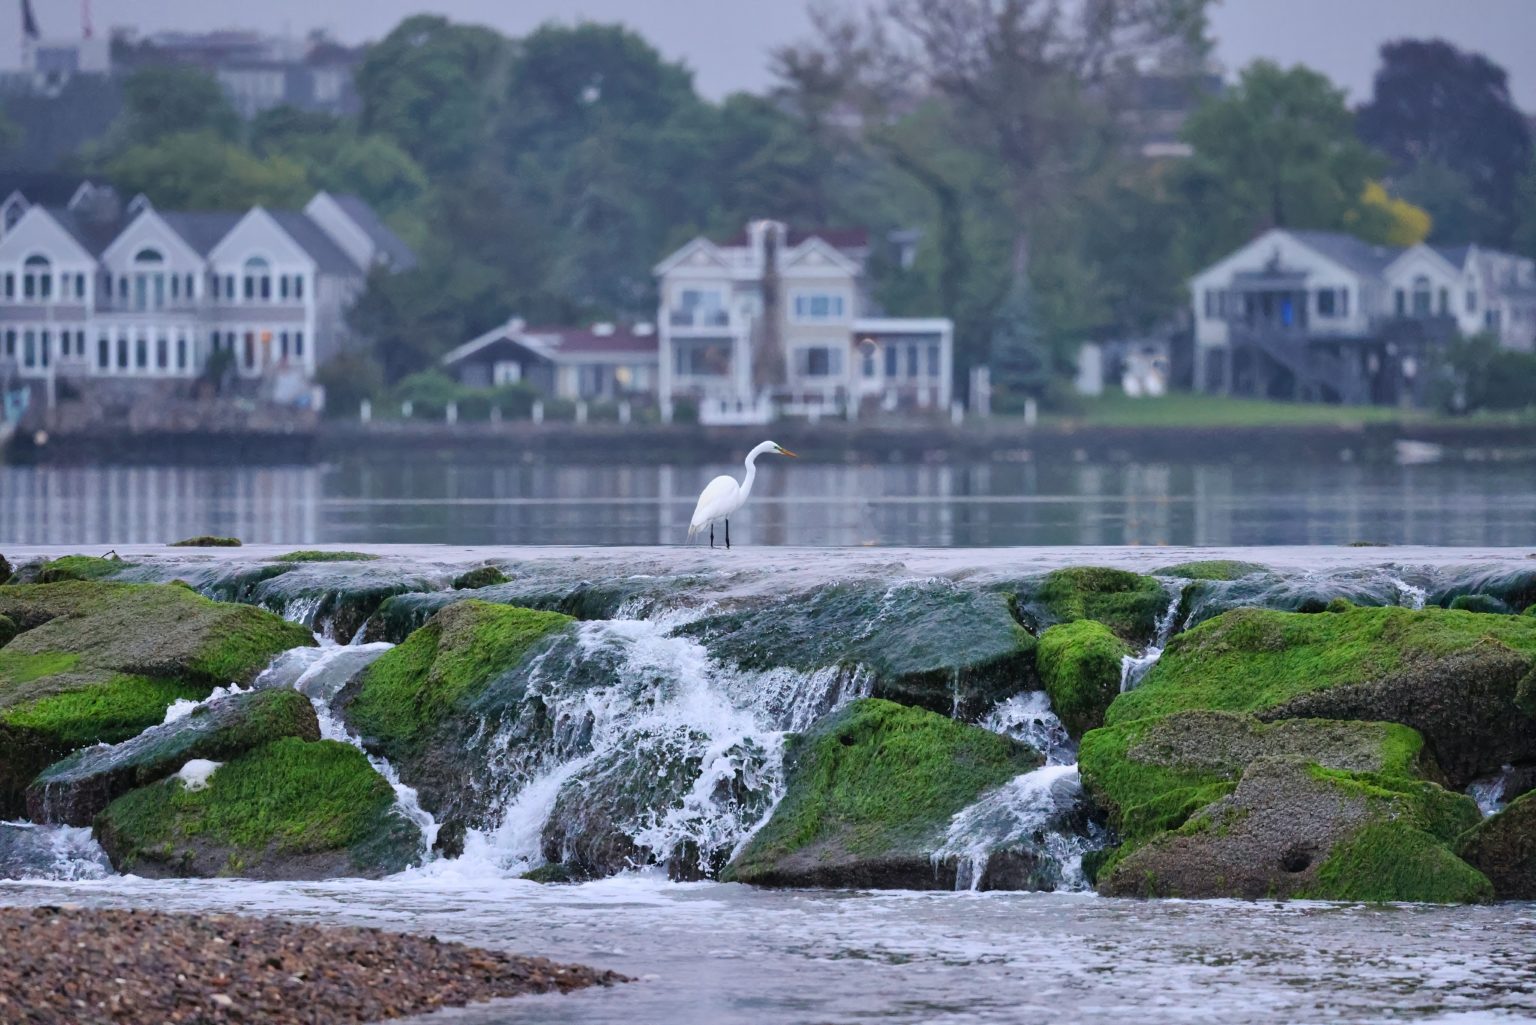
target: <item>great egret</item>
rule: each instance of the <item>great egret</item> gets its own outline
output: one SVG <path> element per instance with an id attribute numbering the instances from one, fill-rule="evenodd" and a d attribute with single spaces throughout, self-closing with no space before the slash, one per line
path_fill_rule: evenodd
<path id="1" fill-rule="evenodd" d="M 741 508 L 749 497 L 755 478 L 755 459 L 762 454 L 777 454 L 793 457 L 797 455 L 770 441 L 764 441 L 751 450 L 745 459 L 746 475 L 740 483 L 728 475 L 717 476 L 705 488 L 700 496 L 688 530 L 688 538 L 692 538 L 708 525 L 710 536 L 710 547 L 714 547 L 713 523 L 717 520 L 723 520 L 725 525 L 725 548 L 730 549 L 729 516 Z"/>

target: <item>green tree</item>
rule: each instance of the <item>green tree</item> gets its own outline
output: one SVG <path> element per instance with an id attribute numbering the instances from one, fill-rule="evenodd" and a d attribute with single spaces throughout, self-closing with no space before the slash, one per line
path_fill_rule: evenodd
<path id="1" fill-rule="evenodd" d="M 382 135 L 359 135 L 352 123 L 327 115 L 280 107 L 262 113 L 253 120 L 251 134 L 252 147 L 260 157 L 283 156 L 305 167 L 311 184 L 320 189 L 357 194 L 382 214 L 388 214 L 411 203 L 425 192 L 429 183 L 424 170 L 392 140 Z"/>
<path id="2" fill-rule="evenodd" d="M 301 165 L 283 156 L 273 156 L 263 159 L 238 146 L 209 133 L 188 133 L 164 137 L 155 143 L 132 146 L 106 159 L 101 169 L 128 194 L 143 192 L 157 205 L 169 209 L 241 209 L 257 204 L 275 207 L 295 207 L 305 203 L 313 191 Z"/>
<path id="3" fill-rule="evenodd" d="M 143 68 L 132 73 L 123 84 L 124 107 L 113 133 L 112 148 L 152 145 L 171 136 L 192 133 L 202 133 L 224 141 L 236 140 L 240 132 L 240 120 L 217 80 L 204 70 L 182 65 L 164 65 Z"/>
<path id="4" fill-rule="evenodd" d="M 1244 242 L 1256 232 L 1272 226 L 1344 230 L 1359 207 L 1368 182 L 1383 170 L 1384 161 L 1357 140 L 1344 94 L 1325 77 L 1304 67 L 1284 69 L 1269 61 L 1257 61 L 1244 70 L 1237 85 L 1198 108 L 1185 124 L 1184 138 L 1195 149 L 1179 187 L 1189 207 L 1198 261 L 1204 263 Z"/>
<path id="5" fill-rule="evenodd" d="M 433 15 L 418 15 L 406 19 L 378 43 L 371 46 L 354 79 L 363 105 L 359 127 L 364 134 L 380 133 L 393 139 L 421 166 L 432 173 L 460 170 L 481 157 L 505 91 L 503 84 L 511 50 L 510 42 L 490 28 L 452 24 L 448 19 Z"/>

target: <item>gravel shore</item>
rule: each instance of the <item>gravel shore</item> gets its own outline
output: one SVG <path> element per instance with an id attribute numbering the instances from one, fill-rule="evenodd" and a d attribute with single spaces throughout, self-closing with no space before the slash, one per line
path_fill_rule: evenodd
<path id="1" fill-rule="evenodd" d="M 0 909 L 0 1021 L 41 1025 L 261 1023 L 265 1025 L 347 1025 L 412 1015 L 493 998 L 558 991 L 627 981 L 615 973 L 368 928 L 312 926 L 265 918 L 49 907 Z"/>

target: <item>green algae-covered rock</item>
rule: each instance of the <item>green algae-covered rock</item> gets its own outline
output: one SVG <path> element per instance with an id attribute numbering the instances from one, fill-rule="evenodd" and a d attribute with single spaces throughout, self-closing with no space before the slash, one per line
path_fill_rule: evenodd
<path id="1" fill-rule="evenodd" d="M 282 650 L 315 643 L 307 631 L 259 609 L 214 602 L 182 587 L 68 580 L 62 583 L 13 585 L 0 589 L 0 611 L 24 631 L 0 650 L 0 818 L 15 818 L 24 812 L 24 789 L 43 768 L 77 749 L 91 744 L 121 742 L 162 721 L 166 707 L 175 700 L 204 698 L 214 686 L 248 682 Z"/>
<path id="2" fill-rule="evenodd" d="M 1051 699 L 1051 706 L 1074 738 L 1102 724 L 1104 712 L 1119 693 L 1122 659 L 1131 653 L 1130 648 L 1103 625 L 1092 619 L 1055 625 L 1041 634 L 1036 651 L 1036 664 L 1041 683 Z"/>
<path id="3" fill-rule="evenodd" d="M 1484 615 L 1461 610 L 1385 608 L 1354 608 L 1328 615 L 1308 615 L 1253 609 L 1237 609 L 1176 636 L 1139 687 L 1118 697 L 1104 716 L 1109 725 L 1175 711 L 1201 708 L 1254 713 L 1261 719 L 1324 718 L 1400 722 L 1419 730 L 1451 785 L 1459 789 L 1477 777 L 1498 771 L 1502 765 L 1536 760 L 1536 724 L 1519 703 L 1522 685 L 1536 664 L 1536 623 L 1523 617 Z"/>
<path id="4" fill-rule="evenodd" d="M 1147 644 L 1154 638 L 1158 619 L 1169 605 L 1169 597 L 1157 579 L 1128 571 L 1102 567 L 1074 567 L 1054 571 L 1046 575 L 1032 592 L 1019 594 L 1019 611 L 1040 630 L 1053 624 L 1089 619 L 1102 623 L 1125 642 L 1138 646 Z"/>
<path id="5" fill-rule="evenodd" d="M 1503 900 L 1536 900 L 1536 792 L 1529 792 L 1511 803 L 1501 811 L 1473 827 L 1459 840 L 1459 852 L 1462 858 L 1486 875 L 1492 882 L 1496 896 Z"/>
<path id="6" fill-rule="evenodd" d="M 1332 771 L 1298 758 L 1262 757 L 1249 764 L 1233 792 L 1198 810 L 1176 830 L 1164 832 L 1100 869 L 1099 892 L 1115 896 L 1282 898 L 1379 901 L 1477 902 L 1493 898 L 1489 879 L 1452 853 L 1453 830 L 1477 811 L 1446 815 L 1446 802 L 1427 799 L 1413 787 L 1397 790 L 1394 777 Z"/>
<path id="7" fill-rule="evenodd" d="M 12 574 L 12 567 L 9 561 L 2 555 L 0 555 L 0 584 L 6 583 L 10 578 Z"/>
<path id="8" fill-rule="evenodd" d="M 27 809 L 33 821 L 85 826 L 116 797 L 174 774 L 190 759 L 223 761 L 283 737 L 320 740 L 318 723 L 310 700 L 296 691 L 283 689 L 237 694 L 197 708 L 182 718 L 150 728 L 119 745 L 85 747 L 44 770 L 27 790 Z"/>
<path id="9" fill-rule="evenodd" d="M 1464 594 L 1455 597 L 1449 603 L 1448 608 L 1455 610 L 1460 610 L 1488 614 L 1510 614 L 1515 611 L 1502 601 L 1489 595 L 1477 594 Z"/>
<path id="10" fill-rule="evenodd" d="M 1257 574 L 1270 572 L 1268 567 L 1255 563 L 1233 560 L 1205 560 L 1185 563 L 1164 567 L 1153 571 L 1153 575 L 1175 577 L 1187 580 L 1218 581 L 1232 581 Z"/>
<path id="11" fill-rule="evenodd" d="M 314 879 L 346 876 L 377 877 L 403 869 L 422 855 L 419 829 L 396 811 L 393 789 L 359 750 L 337 741 L 307 741 L 292 736 L 256 748 L 217 768 L 203 789 L 191 790 L 176 776 L 132 791 L 112 802 L 95 820 L 96 837 L 118 871 L 154 877 L 239 876 L 270 879 Z"/>
<path id="12" fill-rule="evenodd" d="M 678 633 L 699 639 L 713 656 L 748 669 L 763 670 L 787 667 L 807 672 L 837 667 L 850 675 L 868 673 L 872 695 L 966 718 L 978 717 L 999 700 L 1032 685 L 1035 639 L 1013 618 L 1007 595 L 964 588 L 945 581 L 923 580 L 896 584 L 838 583 L 776 601 L 704 616 L 678 629 Z"/>
<path id="13" fill-rule="evenodd" d="M 377 555 L 353 551 L 337 550 L 298 550 L 273 557 L 274 561 L 294 563 L 339 562 L 353 562 L 374 561 L 378 559 Z"/>
<path id="14" fill-rule="evenodd" d="M 487 565 L 474 568 L 455 577 L 452 582 L 454 590 L 476 589 L 508 583 L 508 579 L 498 566 Z"/>
<path id="15" fill-rule="evenodd" d="M 130 565 L 116 558 L 103 558 L 81 555 L 69 555 L 43 563 L 36 574 L 36 583 L 54 583 L 64 581 L 96 580 L 116 574 Z"/>
<path id="16" fill-rule="evenodd" d="M 169 543 L 167 547 L 242 547 L 242 542 L 239 538 L 209 535 L 200 535 Z"/>
<path id="17" fill-rule="evenodd" d="M 370 750 L 387 757 L 405 780 L 418 789 L 422 803 L 444 823 L 443 842 L 451 850 L 472 818 L 484 811 L 487 796 L 474 785 L 475 757 L 468 752 L 471 742 L 481 731 L 490 705 L 515 704 L 522 693 L 531 660 L 557 637 L 570 631 L 575 621 L 565 615 L 491 604 L 471 599 L 449 605 L 348 683 L 336 700 L 348 725 L 362 737 Z"/>
<path id="18" fill-rule="evenodd" d="M 19 629 L 15 622 L 6 616 L 0 614 L 0 647 L 4 647 L 8 643 L 19 633 Z"/>
<path id="19" fill-rule="evenodd" d="M 769 820 L 725 870 L 724 879 L 774 886 L 857 886 L 946 889 L 954 887 L 955 867 L 932 864 L 931 856 L 941 845 L 951 818 L 985 792 L 1041 765 L 1041 756 L 1004 736 L 956 722 L 942 715 L 877 699 L 862 699 L 823 718 L 806 733 L 792 738 L 786 750 L 786 792 Z"/>

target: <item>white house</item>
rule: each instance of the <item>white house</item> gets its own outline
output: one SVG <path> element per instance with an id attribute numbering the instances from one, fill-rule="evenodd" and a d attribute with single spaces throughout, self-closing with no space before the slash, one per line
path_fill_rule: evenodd
<path id="1" fill-rule="evenodd" d="M 1427 361 L 1454 338 L 1487 331 L 1505 348 L 1536 351 L 1536 262 L 1477 246 L 1437 247 L 1421 244 L 1403 249 L 1373 245 L 1342 233 L 1272 229 L 1191 279 L 1195 350 L 1195 382 L 1198 390 L 1275 397 L 1394 403 L 1421 399 Z"/>
<path id="2" fill-rule="evenodd" d="M 0 370 L 27 379 L 175 379 L 199 376 L 213 353 L 223 351 L 239 377 L 261 384 L 280 379 L 301 384 L 350 341 L 344 317 L 376 264 L 398 269 L 412 265 L 410 252 L 359 199 L 319 194 L 304 211 L 253 209 L 242 212 L 161 212 L 140 196 L 121 209 L 112 190 L 85 183 L 65 207 L 46 207 L 14 192 L 0 207 Z"/>
<path id="3" fill-rule="evenodd" d="M 650 398 L 656 395 L 658 340 L 653 325 L 641 324 L 626 326 L 600 322 L 589 327 L 527 326 L 521 318 L 515 318 L 454 349 L 443 357 L 440 364 L 468 388 L 486 388 L 525 381 L 547 396 L 575 400 L 616 400 L 634 397 Z"/>
<path id="4" fill-rule="evenodd" d="M 680 398 L 696 401 L 705 422 L 763 421 L 777 412 L 798 413 L 853 409 L 868 401 L 886 408 L 947 408 L 953 392 L 953 326 L 947 318 L 882 318 L 874 308 L 866 289 L 867 234 L 861 230 L 795 231 L 776 221 L 754 221 L 737 237 L 721 242 L 698 237 L 666 258 L 654 268 L 659 280 L 659 399 L 666 414 Z"/>

